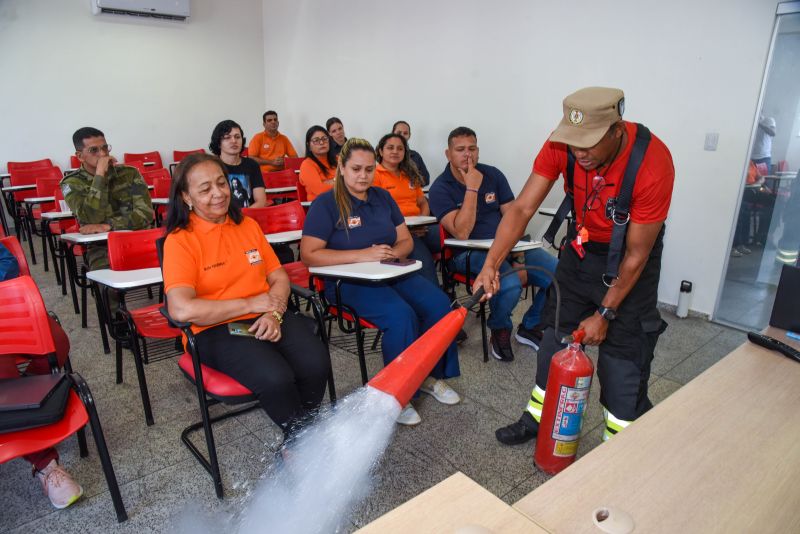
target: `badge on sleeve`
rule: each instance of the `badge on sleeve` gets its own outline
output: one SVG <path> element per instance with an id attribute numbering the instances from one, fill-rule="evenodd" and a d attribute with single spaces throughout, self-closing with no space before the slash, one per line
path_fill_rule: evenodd
<path id="1" fill-rule="evenodd" d="M 361 220 L 360 216 L 352 216 L 348 218 L 348 228 L 353 229 L 361 226 Z"/>
<path id="2" fill-rule="evenodd" d="M 494 192 L 490 192 L 485 194 L 485 203 L 487 204 L 494 203 L 496 200 L 496 193 Z"/>
<path id="3" fill-rule="evenodd" d="M 252 249 L 245 252 L 248 259 L 250 265 L 256 265 L 262 263 L 262 259 L 260 253 L 258 249 Z"/>

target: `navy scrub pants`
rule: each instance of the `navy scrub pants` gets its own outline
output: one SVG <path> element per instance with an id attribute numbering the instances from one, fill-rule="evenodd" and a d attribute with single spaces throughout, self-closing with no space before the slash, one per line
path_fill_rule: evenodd
<path id="1" fill-rule="evenodd" d="M 446 295 L 435 285 L 420 274 L 413 273 L 408 276 L 378 284 L 374 283 L 357 283 L 350 281 L 343 281 L 341 285 L 342 303 L 354 308 L 359 316 L 378 326 L 383 334 L 382 349 L 384 364 L 388 364 L 425 332 L 435 324 L 450 311 L 450 304 Z M 454 341 L 448 348 L 430 376 L 439 379 L 455 377 L 460 375 L 457 347 Z M 336 303 L 335 282 L 327 279 L 325 290 L 326 297 L 330 303 Z"/>

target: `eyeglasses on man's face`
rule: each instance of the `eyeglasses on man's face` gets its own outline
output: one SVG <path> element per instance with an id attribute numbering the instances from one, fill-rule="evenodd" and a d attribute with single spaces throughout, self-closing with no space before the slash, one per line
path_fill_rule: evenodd
<path id="1" fill-rule="evenodd" d="M 84 147 L 84 151 L 93 156 L 97 155 L 101 152 L 110 153 L 112 146 L 109 144 L 104 144 L 102 145 Z"/>

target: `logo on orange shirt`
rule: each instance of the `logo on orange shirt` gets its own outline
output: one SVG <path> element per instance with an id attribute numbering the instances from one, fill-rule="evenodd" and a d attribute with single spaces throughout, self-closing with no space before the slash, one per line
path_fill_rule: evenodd
<path id="1" fill-rule="evenodd" d="M 260 253 L 258 249 L 252 249 L 245 252 L 250 265 L 256 265 L 262 263 L 262 259 Z"/>
<path id="2" fill-rule="evenodd" d="M 266 151 L 267 150 L 270 148 L 270 145 L 268 144 L 264 144 L 263 147 Z"/>
<path id="3" fill-rule="evenodd" d="M 360 216 L 352 216 L 348 218 L 348 228 L 353 229 L 351 228 L 356 228 L 361 226 L 361 220 Z"/>
<path id="4" fill-rule="evenodd" d="M 495 192 L 490 192 L 485 194 L 485 203 L 488 204 L 492 203 L 496 201 L 496 196 Z"/>

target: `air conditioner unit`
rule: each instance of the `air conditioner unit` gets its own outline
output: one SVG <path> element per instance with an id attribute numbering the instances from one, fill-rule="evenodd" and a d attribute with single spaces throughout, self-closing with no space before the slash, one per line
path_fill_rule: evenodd
<path id="1" fill-rule="evenodd" d="M 171 20 L 184 21 L 190 16 L 190 0 L 91 0 L 92 12 L 94 15 L 105 14 L 128 15 L 158 18 Z"/>

